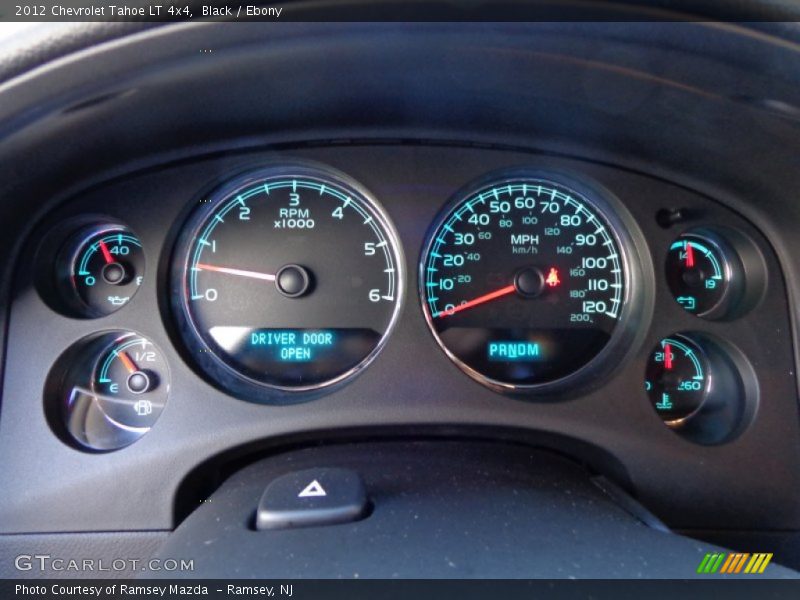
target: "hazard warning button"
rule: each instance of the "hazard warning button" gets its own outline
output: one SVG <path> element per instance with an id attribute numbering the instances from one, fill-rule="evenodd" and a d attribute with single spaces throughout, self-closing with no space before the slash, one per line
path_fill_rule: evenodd
<path id="1" fill-rule="evenodd" d="M 332 468 L 316 468 L 286 474 L 272 481 L 265 490 L 259 502 L 256 517 L 256 526 L 258 530 L 326 525 L 358 520 L 366 514 L 368 503 L 364 484 L 358 473 L 350 469 Z"/>

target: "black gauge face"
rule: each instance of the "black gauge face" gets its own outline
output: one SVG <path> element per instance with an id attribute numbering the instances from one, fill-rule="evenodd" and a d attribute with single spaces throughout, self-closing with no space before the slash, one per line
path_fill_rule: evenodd
<path id="1" fill-rule="evenodd" d="M 721 306 L 731 284 L 732 273 L 729 261 L 719 245 L 712 240 L 695 234 L 684 234 L 671 244 L 667 258 L 666 269 L 667 282 L 676 300 L 686 311 L 699 316 L 707 316 Z"/>
<path id="2" fill-rule="evenodd" d="M 564 184 L 544 178 L 520 177 L 496 181 L 459 196 L 443 213 L 432 232 L 421 266 L 420 281 L 426 318 L 440 345 L 464 371 L 485 384 L 513 389 L 539 386 L 567 378 L 594 360 L 612 340 L 626 304 L 628 279 L 623 251 L 606 215 L 600 209 L 601 197 L 591 198 Z"/>
<path id="3" fill-rule="evenodd" d="M 698 411 L 708 395 L 711 382 L 711 375 L 707 359 L 703 350 L 697 343 L 684 336 L 676 335 L 662 340 L 652 353 L 647 367 L 645 387 L 652 404 L 661 418 L 669 425 L 679 425 Z"/>
<path id="4" fill-rule="evenodd" d="M 362 189 L 342 176 L 325 170 L 301 166 L 271 169 L 241 177 L 213 194 L 192 217 L 179 243 L 173 300 L 188 350 L 210 377 L 226 390 L 260 401 L 267 392 L 312 390 L 340 381 L 366 364 L 380 349 L 398 314 L 402 292 L 402 265 L 395 235 L 387 218 Z"/>
<path id="5" fill-rule="evenodd" d="M 141 244 L 137 237 L 123 227 L 108 225 L 98 225 L 82 230 L 70 240 L 58 260 L 59 278 L 66 283 L 64 287 L 67 303 L 83 316 L 100 317 L 118 310 L 127 304 L 140 287 L 143 279 L 145 262 Z"/>

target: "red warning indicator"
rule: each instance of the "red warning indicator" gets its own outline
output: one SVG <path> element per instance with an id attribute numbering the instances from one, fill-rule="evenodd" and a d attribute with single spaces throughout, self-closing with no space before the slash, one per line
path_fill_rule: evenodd
<path id="1" fill-rule="evenodd" d="M 557 269 L 554 267 L 550 269 L 550 270 L 545 281 L 549 287 L 554 287 L 559 286 L 561 282 L 559 278 Z"/>

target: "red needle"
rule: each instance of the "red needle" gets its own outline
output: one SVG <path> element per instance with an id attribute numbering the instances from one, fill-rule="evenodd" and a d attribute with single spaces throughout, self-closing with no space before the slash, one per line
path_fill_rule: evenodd
<path id="1" fill-rule="evenodd" d="M 672 354 L 671 349 L 671 345 L 667 343 L 664 347 L 664 361 L 666 370 L 671 370 L 673 366 Z"/>
<path id="2" fill-rule="evenodd" d="M 462 311 L 498 298 L 515 292 L 516 289 L 514 285 L 510 285 L 490 293 L 489 293 L 447 310 L 439 312 L 435 317 L 436 318 L 446 316 L 450 316 L 458 312 Z"/>
<path id="3" fill-rule="evenodd" d="M 276 275 L 231 268 L 198 263 L 194 266 L 198 269 L 217 272 L 263 280 L 270 281 L 274 281 Z"/>
<path id="4" fill-rule="evenodd" d="M 690 242 L 686 242 L 686 267 L 694 267 L 694 255 L 693 248 Z"/>
<path id="5" fill-rule="evenodd" d="M 105 242 L 101 240 L 99 244 L 101 250 L 104 258 L 107 264 L 111 264 L 115 262 Z"/>

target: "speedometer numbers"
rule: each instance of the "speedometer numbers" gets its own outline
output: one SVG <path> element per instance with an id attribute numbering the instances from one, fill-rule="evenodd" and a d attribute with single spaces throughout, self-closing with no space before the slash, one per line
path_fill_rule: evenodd
<path id="1" fill-rule="evenodd" d="M 325 168 L 299 165 L 271 168 L 242 176 L 205 198 L 179 239 L 173 276 L 173 304 L 184 342 L 203 371 L 223 388 L 245 398 L 263 402 L 288 401 L 285 392 L 312 391 L 341 381 L 364 367 L 380 350 L 398 315 L 403 289 L 403 266 L 396 236 L 388 219 L 365 190 L 341 174 Z"/>
<path id="2" fill-rule="evenodd" d="M 430 234 L 420 270 L 423 309 L 436 339 L 452 360 L 471 376 L 490 387 L 511 390 L 552 390 L 581 373 L 597 377 L 603 375 L 604 356 L 619 348 L 628 328 L 624 324 L 639 296 L 638 284 L 624 253 L 635 248 L 608 195 L 557 174 L 509 173 L 461 192 L 443 212 Z"/>

